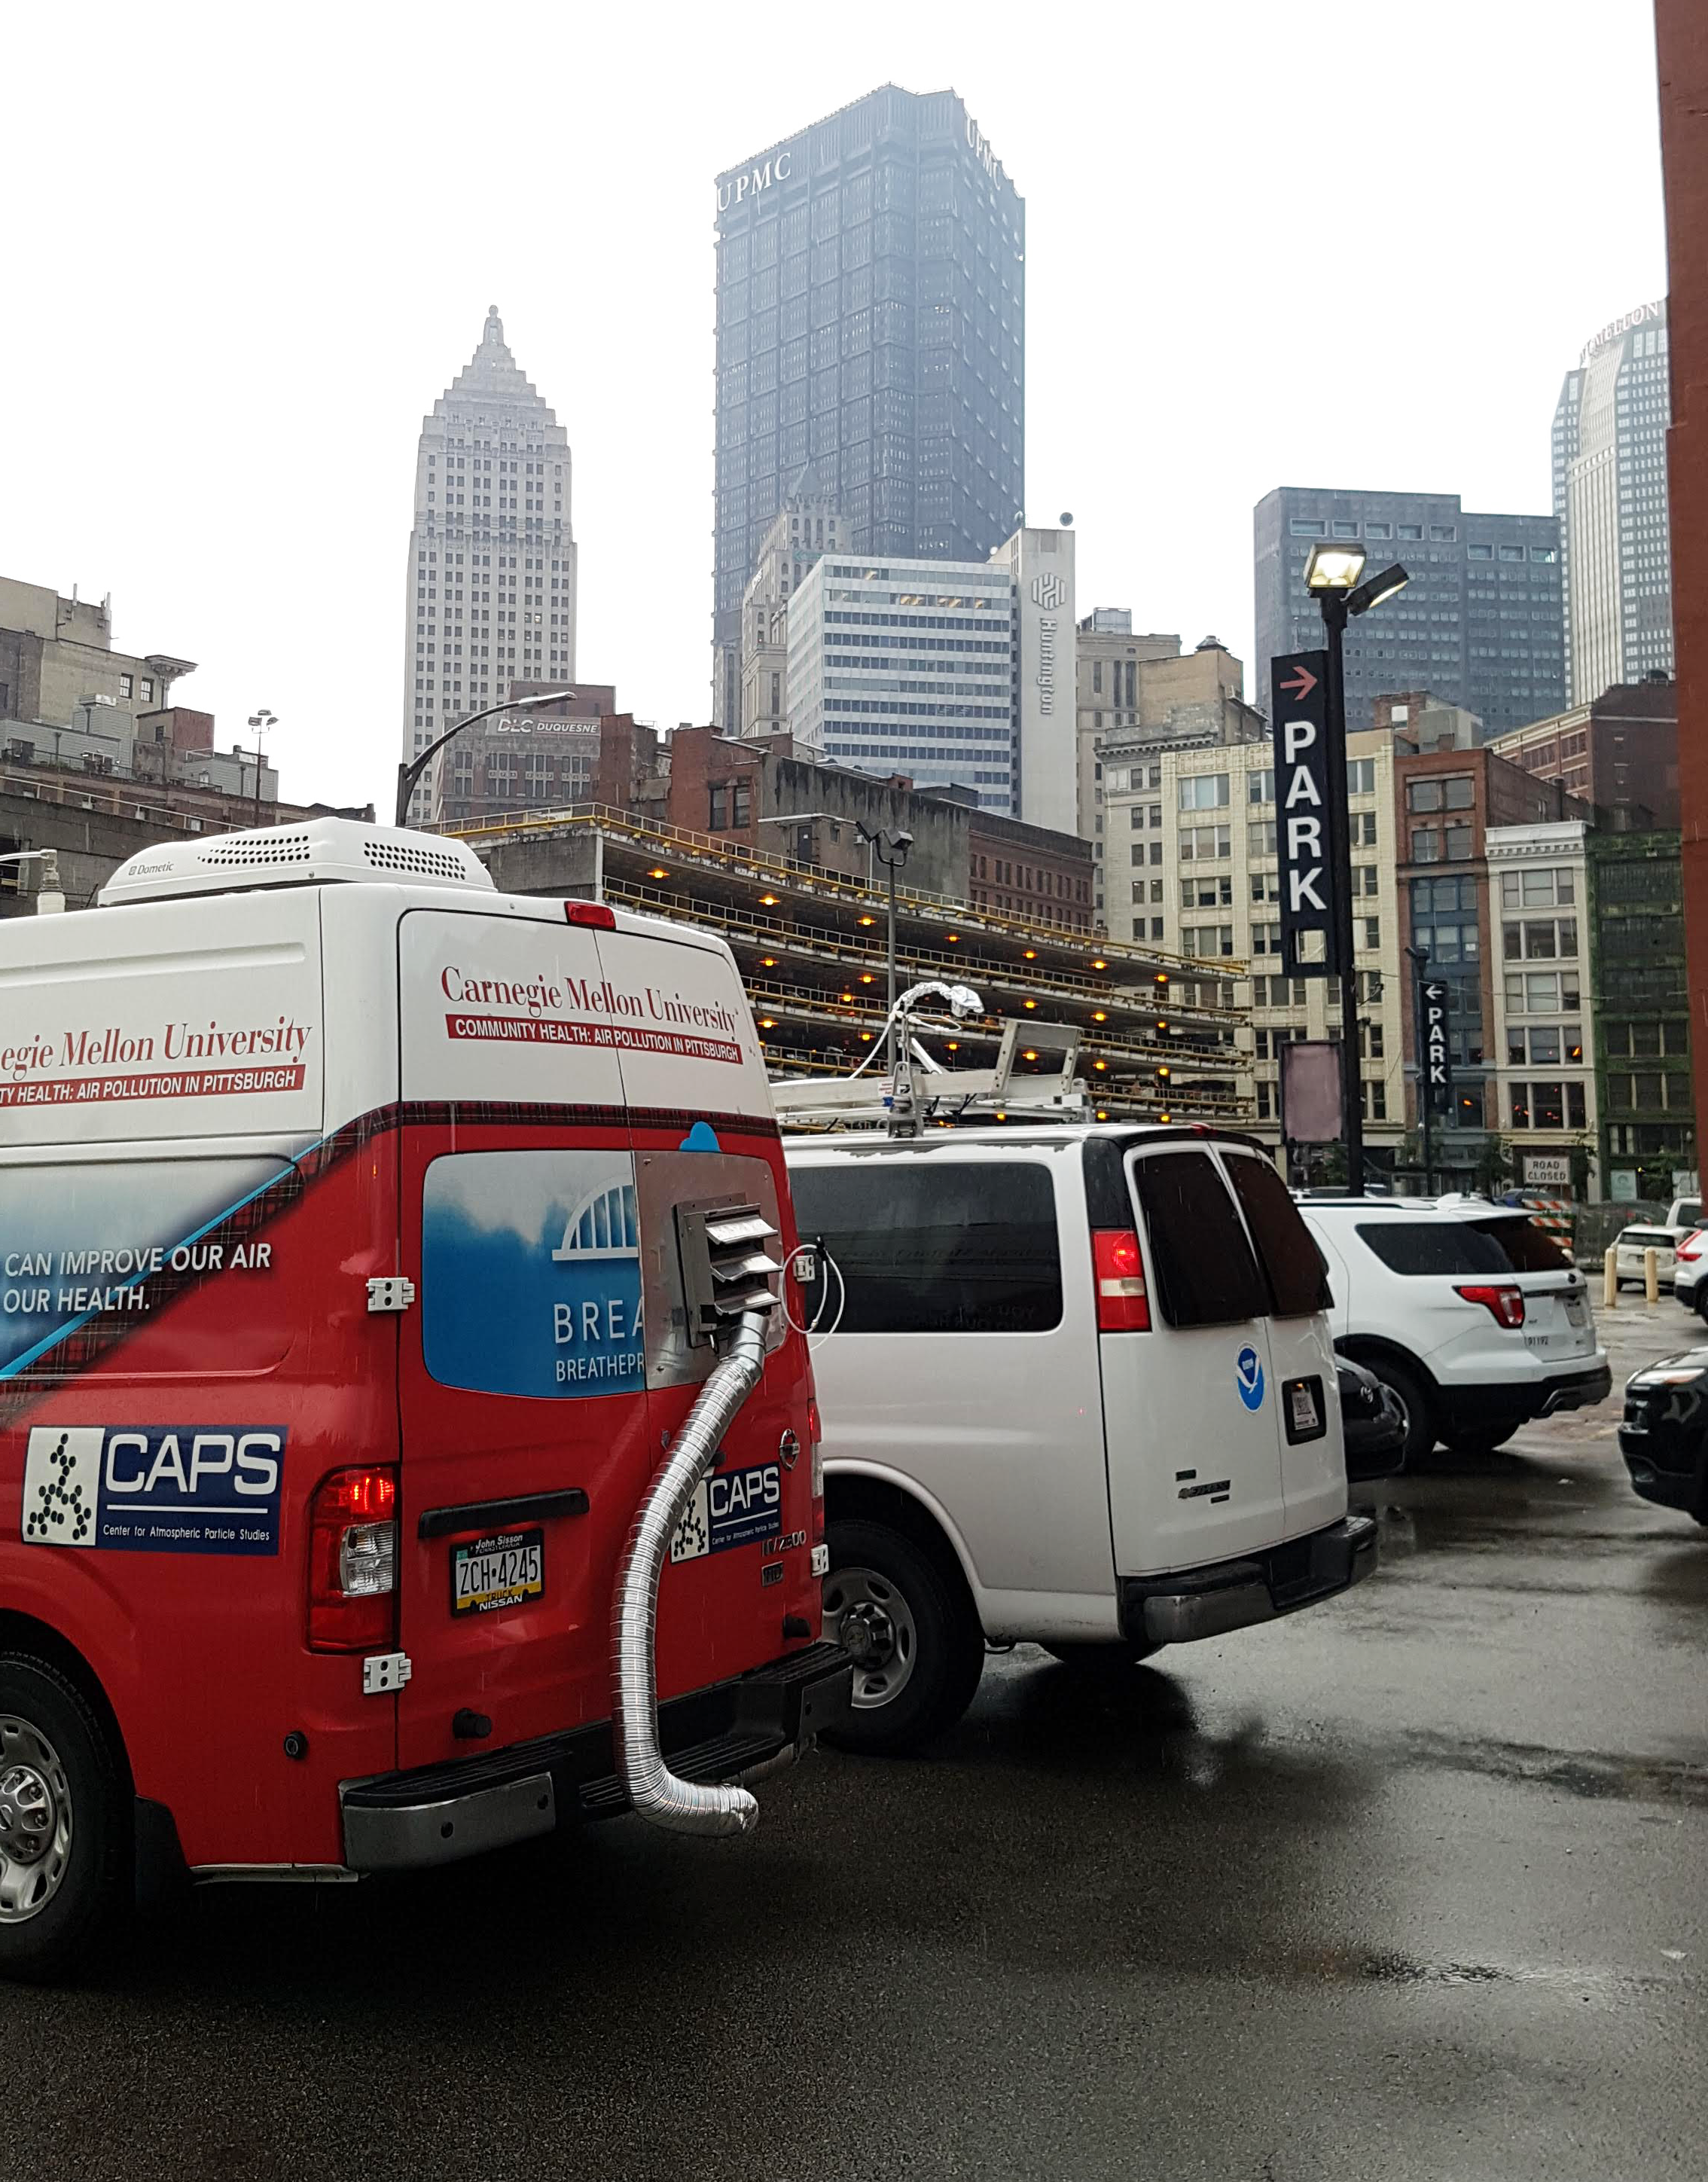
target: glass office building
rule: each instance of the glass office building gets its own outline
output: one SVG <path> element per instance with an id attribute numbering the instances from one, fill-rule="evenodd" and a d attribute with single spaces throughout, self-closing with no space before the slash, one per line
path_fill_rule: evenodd
<path id="1" fill-rule="evenodd" d="M 717 179 L 714 721 L 732 731 L 738 723 L 742 596 L 787 485 L 809 463 L 844 520 L 851 550 L 869 558 L 926 558 L 980 563 L 1016 529 L 1023 509 L 1025 203 L 963 102 L 951 91 L 918 95 L 887 86 L 731 169 Z"/>

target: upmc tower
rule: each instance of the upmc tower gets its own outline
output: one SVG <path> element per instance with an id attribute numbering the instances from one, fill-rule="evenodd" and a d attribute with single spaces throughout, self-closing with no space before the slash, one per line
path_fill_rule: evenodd
<path id="1" fill-rule="evenodd" d="M 731 169 L 716 181 L 717 286 L 714 715 L 718 724 L 738 730 L 742 595 L 764 536 L 798 474 L 810 464 L 821 494 L 837 502 L 855 555 L 981 562 L 1019 527 L 1024 506 L 1025 203 L 960 98 L 951 91 L 918 95 L 888 86 Z"/>

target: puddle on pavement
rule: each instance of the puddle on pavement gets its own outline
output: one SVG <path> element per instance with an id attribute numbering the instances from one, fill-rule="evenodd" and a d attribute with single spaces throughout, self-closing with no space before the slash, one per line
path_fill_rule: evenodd
<path id="1" fill-rule="evenodd" d="M 1585 1997 L 1637 1984 L 1660 1982 L 1576 1967 L 1426 1962 L 1396 1951 L 1345 1947 L 1302 1950 L 1270 1965 L 1281 1975 L 1324 1982 L 1367 1981 L 1402 1987 L 1517 1985 L 1570 1991 Z"/>

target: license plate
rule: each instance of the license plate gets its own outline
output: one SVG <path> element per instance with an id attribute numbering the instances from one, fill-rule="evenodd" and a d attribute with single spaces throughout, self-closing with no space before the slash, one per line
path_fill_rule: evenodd
<path id="1" fill-rule="evenodd" d="M 1313 1433 L 1320 1428 L 1320 1420 L 1313 1387 L 1307 1382 L 1293 1385 L 1289 1390 L 1293 1430 L 1299 1434 Z"/>
<path id="2" fill-rule="evenodd" d="M 539 1528 L 489 1536 L 451 1548 L 451 1611 L 454 1615 L 495 1611 L 543 1597 L 544 1531 Z"/>

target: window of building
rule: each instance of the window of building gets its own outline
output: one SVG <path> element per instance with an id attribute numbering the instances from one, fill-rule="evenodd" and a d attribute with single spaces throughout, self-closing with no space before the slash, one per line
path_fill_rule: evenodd
<path id="1" fill-rule="evenodd" d="M 1278 853 L 1278 833 L 1277 821 L 1248 822 L 1248 854 L 1254 856 L 1274 856 Z"/>
<path id="2" fill-rule="evenodd" d="M 1412 828 L 1411 835 L 1411 861 L 1419 863 L 1432 863 L 1441 861 L 1441 837 L 1439 830 L 1433 828 Z"/>
<path id="3" fill-rule="evenodd" d="M 1392 525 L 1390 522 L 1367 520 L 1364 526 L 1364 534 L 1368 539 L 1390 539 L 1393 534 Z"/>
<path id="4" fill-rule="evenodd" d="M 1473 828 L 1468 823 L 1446 826 L 1443 833 L 1445 859 L 1451 861 L 1467 861 L 1471 860 L 1473 851 Z"/>
<path id="5" fill-rule="evenodd" d="M 1231 829 L 1229 824 L 1222 824 L 1180 828 L 1179 838 L 1179 858 L 1182 861 L 1226 859 L 1230 856 Z"/>
<path id="6" fill-rule="evenodd" d="M 1470 775 L 1436 775 L 1410 780 L 1407 784 L 1407 808 L 1415 813 L 1471 809 L 1474 802 L 1474 783 Z"/>
<path id="7" fill-rule="evenodd" d="M 1376 787 L 1376 766 L 1373 757 L 1351 760 L 1347 766 L 1348 791 L 1350 795 L 1374 794 Z"/>
<path id="8" fill-rule="evenodd" d="M 121 699 L 128 701 L 132 697 L 134 687 L 133 677 L 129 673 L 121 673 L 119 678 L 119 695 Z"/>
<path id="9" fill-rule="evenodd" d="M 1358 524 L 1355 520 L 1335 519 L 1332 523 L 1332 535 L 1338 539 L 1351 539 L 1358 536 Z"/>
<path id="10" fill-rule="evenodd" d="M 1184 953 L 1206 957 L 1230 956 L 1234 954 L 1234 928 L 1230 925 L 1200 925 L 1182 927 L 1181 944 Z"/>
<path id="11" fill-rule="evenodd" d="M 1274 800 L 1274 778 L 1272 767 L 1252 771 L 1246 775 L 1248 802 L 1259 805 L 1271 803 Z"/>
<path id="12" fill-rule="evenodd" d="M 1574 875 L 1571 871 L 1549 868 L 1503 873 L 1501 879 L 1502 905 L 1508 909 L 1571 905 L 1574 900 L 1575 889 Z"/>
<path id="13" fill-rule="evenodd" d="M 1228 806 L 1230 800 L 1230 776 L 1224 773 L 1185 777 L 1178 782 L 1179 806 L 1181 810 L 1208 809 Z"/>
<path id="14" fill-rule="evenodd" d="M 1295 517 L 1290 520 L 1290 534 L 1296 537 L 1308 538 L 1324 538 L 1326 534 L 1326 523 L 1324 520 Z"/>
<path id="15" fill-rule="evenodd" d="M 1506 973 L 1504 983 L 1506 1006 L 1509 1014 L 1555 1014 L 1578 1011 L 1581 1005 L 1579 974 L 1574 970 L 1550 972 Z"/>
<path id="16" fill-rule="evenodd" d="M 1503 958 L 1508 961 L 1547 960 L 1574 957 L 1578 950 L 1576 918 L 1549 918 L 1506 922 L 1503 927 Z"/>
<path id="17" fill-rule="evenodd" d="M 1582 1083 L 1562 1083 L 1556 1079 L 1514 1083 L 1509 1086 L 1511 1125 L 1513 1128 L 1545 1130 L 1583 1129 L 1586 1125 L 1586 1094 Z"/>
<path id="18" fill-rule="evenodd" d="M 1468 561 L 1479 562 L 1494 561 L 1494 549 L 1492 544 L 1472 542 L 1467 546 L 1467 557 Z"/>
<path id="19" fill-rule="evenodd" d="M 1396 527 L 1396 535 L 1401 540 L 1418 541 L 1423 539 L 1422 525 L 1401 523 Z"/>
<path id="20" fill-rule="evenodd" d="M 1522 562 L 1525 558 L 1525 549 L 1521 546 L 1502 544 L 1499 548 L 1499 559 L 1504 562 Z"/>
<path id="21" fill-rule="evenodd" d="M 152 678 L 145 677 L 141 678 L 140 688 L 140 698 L 144 704 L 152 704 L 154 701 L 154 684 Z"/>

